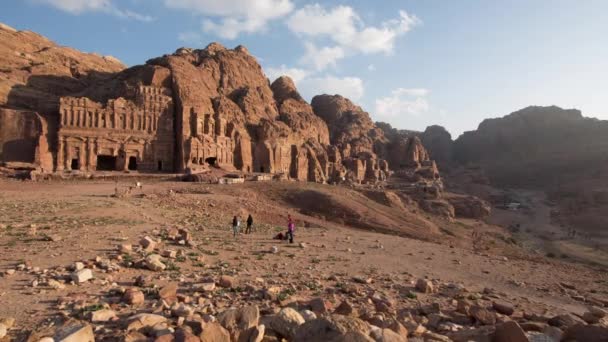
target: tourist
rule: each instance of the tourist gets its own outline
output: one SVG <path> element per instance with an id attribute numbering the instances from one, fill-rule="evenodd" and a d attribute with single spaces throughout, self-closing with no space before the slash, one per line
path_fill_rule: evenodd
<path id="1" fill-rule="evenodd" d="M 246 222 L 247 222 L 246 234 L 250 234 L 252 230 L 253 220 L 253 218 L 251 214 L 249 214 Z"/>
<path id="2" fill-rule="evenodd" d="M 287 234 L 289 239 L 289 243 L 293 243 L 294 238 L 294 234 L 295 226 L 294 222 L 291 216 L 292 215 L 288 215 L 288 229 Z"/>
<path id="3" fill-rule="evenodd" d="M 239 233 L 240 220 L 239 220 L 238 216 L 235 215 L 233 218 L 232 224 L 233 228 L 233 234 L 234 238 L 237 238 L 237 236 Z"/>

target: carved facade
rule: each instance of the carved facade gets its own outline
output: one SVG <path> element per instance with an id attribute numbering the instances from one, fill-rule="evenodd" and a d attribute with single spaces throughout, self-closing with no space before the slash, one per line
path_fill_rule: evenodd
<path id="1" fill-rule="evenodd" d="M 140 86 L 132 100 L 121 98 L 110 100 L 104 106 L 87 98 L 64 97 L 60 99 L 60 111 L 56 165 L 56 171 L 69 170 L 93 171 L 98 170 L 174 171 L 173 159 L 174 141 L 174 116 L 172 99 L 169 89 Z"/>

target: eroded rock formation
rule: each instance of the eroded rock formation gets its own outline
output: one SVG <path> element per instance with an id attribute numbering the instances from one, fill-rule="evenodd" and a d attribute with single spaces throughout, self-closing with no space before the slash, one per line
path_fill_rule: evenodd
<path id="1" fill-rule="evenodd" d="M 91 172 L 101 170 L 195 173 L 213 166 L 232 171 L 271 173 L 302 181 L 370 183 L 386 180 L 391 173 L 390 168 L 405 169 L 417 178 L 439 179 L 438 169 L 417 137 L 398 134 L 386 135 L 382 127 L 373 123 L 368 113 L 342 96 L 319 95 L 309 104 L 303 99 L 291 79 L 282 76 L 270 84 L 257 61 L 242 45 L 230 50 L 217 43 L 210 44 L 204 49 L 179 48 L 175 53 L 148 60 L 145 64 L 127 68 L 113 58 L 85 54 L 61 47 L 38 35 L 2 27 L 0 33 L 9 42 L 7 46 L 24 53 L 9 57 L 6 49 L 0 51 L 8 63 L 2 74 L 6 100 L 0 104 L 4 108 L 13 107 L 31 112 L 7 126 L 10 132 L 0 135 L 1 141 L 27 141 L 20 157 L 42 167 L 42 171 L 68 172 L 73 171 Z M 12 154 L 3 153 L 3 160 L 10 159 Z"/>

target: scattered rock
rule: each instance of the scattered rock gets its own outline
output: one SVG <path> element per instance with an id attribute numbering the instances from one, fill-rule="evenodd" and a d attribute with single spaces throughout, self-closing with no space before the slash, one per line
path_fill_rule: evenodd
<path id="1" fill-rule="evenodd" d="M 176 283 L 169 283 L 159 290 L 159 298 L 170 304 L 175 302 L 177 300 L 177 296 L 178 284 Z"/>
<path id="2" fill-rule="evenodd" d="M 55 342 L 95 342 L 94 334 L 91 325 L 81 322 L 72 320 L 67 322 L 56 331 L 54 338 Z"/>
<path id="3" fill-rule="evenodd" d="M 512 305 L 510 303 L 502 302 L 498 302 L 496 301 L 492 303 L 493 308 L 499 313 L 503 314 L 504 315 L 510 316 L 514 313 L 514 309 Z"/>
<path id="4" fill-rule="evenodd" d="M 482 307 L 478 306 L 472 306 L 470 310 L 470 315 L 478 322 L 484 325 L 492 325 L 496 324 L 496 315 L 494 312 Z"/>
<path id="5" fill-rule="evenodd" d="M 567 328 L 583 322 L 581 319 L 570 314 L 561 314 L 563 315 L 558 315 L 551 318 L 548 322 L 549 325 L 561 328 Z"/>
<path id="6" fill-rule="evenodd" d="M 509 321 L 498 325 L 494 334 L 492 342 L 529 342 L 524 331 L 517 322 Z"/>
<path id="7" fill-rule="evenodd" d="M 165 270 L 167 266 L 162 262 L 162 259 L 160 255 L 156 254 L 151 254 L 147 256 L 145 260 L 145 264 L 147 268 L 153 271 L 161 271 Z"/>
<path id="8" fill-rule="evenodd" d="M 145 237 L 141 239 L 139 243 L 143 247 L 144 251 L 149 252 L 153 251 L 156 247 L 157 246 L 157 242 L 155 241 L 150 237 L 149 236 L 145 236 Z"/>
<path id="9" fill-rule="evenodd" d="M 214 322 L 206 323 L 200 336 L 201 342 L 230 342 L 231 340 L 229 332 L 218 323 Z"/>
<path id="10" fill-rule="evenodd" d="M 357 318 L 349 317 L 341 315 L 330 315 L 332 316 L 322 317 L 305 323 L 299 326 L 293 339 L 294 342 L 323 341 L 374 341 L 368 337 L 371 329 L 369 324 Z"/>
<path id="11" fill-rule="evenodd" d="M 218 284 L 220 287 L 227 288 L 232 288 L 236 286 L 236 278 L 231 276 L 224 275 L 220 277 Z"/>
<path id="12" fill-rule="evenodd" d="M 159 323 L 163 323 L 167 321 L 166 317 L 160 315 L 147 313 L 140 313 L 142 314 L 137 314 L 128 318 L 127 321 L 127 331 L 136 330 L 146 327 L 151 327 Z"/>
<path id="13" fill-rule="evenodd" d="M 117 317 L 116 313 L 112 310 L 106 309 L 101 309 L 103 310 L 98 310 L 91 313 L 91 322 L 97 323 L 100 322 L 106 322 L 108 321 L 117 319 Z"/>
<path id="14" fill-rule="evenodd" d="M 278 314 L 271 318 L 269 322 L 269 328 L 270 328 L 278 333 L 282 336 L 289 339 L 293 339 L 297 328 L 305 322 L 304 318 L 295 310 L 291 308 L 287 307 L 280 310 Z"/>
<path id="15" fill-rule="evenodd" d="M 72 281 L 73 281 L 78 284 L 81 284 L 90 280 L 93 279 L 93 275 L 92 270 L 87 268 L 84 268 L 79 270 L 72 273 L 71 277 Z"/>
<path id="16" fill-rule="evenodd" d="M 571 326 L 565 331 L 563 336 L 562 341 L 583 342 L 581 341 L 590 342 L 594 341 L 599 342 L 603 342 L 608 341 L 608 327 L 602 326 L 597 326 L 580 324 L 576 324 Z"/>
<path id="17" fill-rule="evenodd" d="M 418 279 L 415 286 L 417 291 L 424 293 L 431 293 L 435 290 L 434 289 L 432 282 L 428 280 L 424 279 L 420 278 L 422 279 Z"/>
<path id="18" fill-rule="evenodd" d="M 128 289 L 125 293 L 123 297 L 124 301 L 132 305 L 138 305 L 144 303 L 145 299 L 144 294 L 142 291 L 135 289 L 131 288 L 133 289 Z"/>

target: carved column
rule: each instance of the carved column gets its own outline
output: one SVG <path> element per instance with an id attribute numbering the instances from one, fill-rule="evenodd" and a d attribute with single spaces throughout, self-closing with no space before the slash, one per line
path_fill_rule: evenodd
<path id="1" fill-rule="evenodd" d="M 63 137 L 60 136 L 58 140 L 57 156 L 56 161 L 56 171 L 63 171 L 64 169 L 64 161 L 65 157 L 64 152 L 65 154 L 64 147 L 64 141 Z"/>

